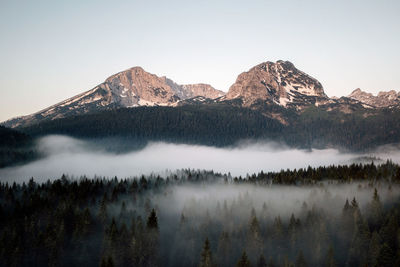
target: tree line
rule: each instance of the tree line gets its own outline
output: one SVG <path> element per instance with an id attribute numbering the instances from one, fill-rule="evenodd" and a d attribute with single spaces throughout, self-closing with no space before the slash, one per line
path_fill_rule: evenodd
<path id="1" fill-rule="evenodd" d="M 273 105 L 265 105 L 256 109 L 246 108 L 225 104 L 205 104 L 203 105 L 188 105 L 176 107 L 143 107 L 114 109 L 48 121 L 18 129 L 32 136 L 42 136 L 50 134 L 63 134 L 83 138 L 114 137 L 124 137 L 142 143 L 150 141 L 162 141 L 182 143 L 208 145 L 221 147 L 234 145 L 239 141 L 244 139 L 274 141 L 284 143 L 292 147 L 303 148 L 320 148 L 333 147 L 345 150 L 361 151 L 375 148 L 380 145 L 400 143 L 400 110 L 394 109 L 386 109 L 372 110 L 360 109 L 348 114 L 338 111 L 329 111 L 325 109 L 312 106 L 299 113 L 291 109 L 287 109 Z"/>

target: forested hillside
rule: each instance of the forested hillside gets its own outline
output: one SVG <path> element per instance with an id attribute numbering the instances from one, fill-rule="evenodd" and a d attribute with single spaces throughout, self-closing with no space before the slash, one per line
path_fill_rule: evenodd
<path id="1" fill-rule="evenodd" d="M 141 107 L 129 109 L 119 109 L 50 121 L 22 129 L 25 132 L 37 136 L 52 134 L 64 134 L 79 137 L 89 138 L 98 137 L 129 137 L 136 140 L 151 141 L 166 141 L 221 146 L 231 145 L 243 138 L 249 138 L 256 139 L 266 137 L 276 138 L 282 132 L 283 126 L 278 121 L 265 117 L 259 112 L 248 109 L 218 105 L 204 106 L 165 107 Z"/>
<path id="2" fill-rule="evenodd" d="M 36 154 L 34 151 L 32 138 L 26 134 L 19 132 L 15 130 L 0 126 L 0 168 L 18 163 L 24 162 L 30 160 L 34 158 Z"/>
<path id="3" fill-rule="evenodd" d="M 349 113 L 344 113 L 338 110 L 332 111 L 312 106 L 300 113 L 277 106 L 266 105 L 257 109 L 251 109 L 219 104 L 215 105 L 208 105 L 190 105 L 178 107 L 142 107 L 130 109 L 119 109 L 49 121 L 21 129 L 23 131 L 34 136 L 41 136 L 49 134 L 63 134 L 79 137 L 89 138 L 98 137 L 127 137 L 138 142 L 161 141 L 219 146 L 230 146 L 244 139 L 274 141 L 285 143 L 292 147 L 303 148 L 320 148 L 333 147 L 345 150 L 361 151 L 375 148 L 380 145 L 400 143 L 400 111 L 396 109 L 386 109 L 372 110 L 362 109 Z"/>

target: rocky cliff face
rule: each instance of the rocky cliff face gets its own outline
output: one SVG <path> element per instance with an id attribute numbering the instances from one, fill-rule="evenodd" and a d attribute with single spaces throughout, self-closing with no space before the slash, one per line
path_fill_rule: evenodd
<path id="1" fill-rule="evenodd" d="M 217 90 L 210 85 L 201 83 L 199 84 L 192 84 L 180 85 L 171 80 L 164 76 L 162 78 L 165 82 L 167 84 L 171 87 L 174 92 L 174 94 L 180 98 L 181 100 L 185 100 L 190 98 L 199 97 L 203 97 L 211 99 L 214 99 L 225 95 L 224 91 Z"/>
<path id="2" fill-rule="evenodd" d="M 147 72 L 140 67 L 134 67 L 118 73 L 107 78 L 105 82 L 88 91 L 45 109 L 34 114 L 13 119 L 3 123 L 8 127 L 16 127 L 34 123 L 43 120 L 60 118 L 92 112 L 110 108 L 148 106 L 174 106 L 181 101 L 192 97 L 199 96 L 212 99 L 223 95 L 224 93 L 215 89 L 211 85 L 203 84 L 179 85 L 165 77 L 159 77 L 153 74 Z"/>
<path id="3" fill-rule="evenodd" d="M 211 85 L 207 84 L 188 84 L 186 85 L 182 85 L 183 90 L 181 91 L 186 92 L 186 98 L 184 98 L 184 99 L 202 96 L 206 98 L 213 99 L 224 96 L 226 94 L 222 91 L 214 89 Z"/>
<path id="4" fill-rule="evenodd" d="M 225 99 L 230 100 L 240 98 L 245 106 L 249 106 L 260 100 L 278 104 L 286 107 L 287 105 L 306 102 L 324 101 L 328 99 L 324 92 L 322 85 L 315 79 L 299 70 L 291 63 L 287 61 L 277 61 L 276 63 L 270 62 L 262 63 L 239 75 L 235 83 L 230 88 Z"/>
<path id="5" fill-rule="evenodd" d="M 355 90 L 347 97 L 356 100 L 360 102 L 376 108 L 392 107 L 400 105 L 400 92 L 397 92 L 393 90 L 385 92 L 379 92 L 377 96 L 374 96 L 373 94 L 365 92 L 358 88 L 358 89 Z"/>

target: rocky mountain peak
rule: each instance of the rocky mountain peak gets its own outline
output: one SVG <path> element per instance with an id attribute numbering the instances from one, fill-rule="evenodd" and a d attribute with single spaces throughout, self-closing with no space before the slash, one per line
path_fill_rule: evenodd
<path id="1" fill-rule="evenodd" d="M 208 98 L 213 99 L 224 96 L 225 94 L 223 91 L 217 90 L 210 85 L 208 84 L 201 83 L 197 84 L 190 84 L 182 85 L 183 90 L 182 91 L 186 93 L 186 98 L 191 98 L 199 96 L 202 96 Z"/>
<path id="2" fill-rule="evenodd" d="M 258 100 L 269 101 L 284 106 L 291 103 L 304 102 L 304 98 L 314 98 L 309 100 L 315 102 L 317 98 L 327 98 L 324 92 L 322 85 L 315 79 L 296 68 L 291 62 L 280 60 L 274 63 L 269 61 L 262 63 L 239 75 L 235 83 L 230 88 L 225 99 L 229 99 L 242 98 L 244 105 L 250 105 Z"/>
<path id="3" fill-rule="evenodd" d="M 202 83 L 196 84 L 190 84 L 180 85 L 171 80 L 164 76 L 163 75 L 162 79 L 171 87 L 175 94 L 177 96 L 182 100 L 183 100 L 200 96 L 205 98 L 214 99 L 222 96 L 226 94 L 225 93 L 212 87 L 211 85 Z"/>
<path id="4" fill-rule="evenodd" d="M 102 84 L 99 87 L 107 90 L 111 93 L 112 99 L 111 101 L 125 107 L 130 107 L 144 105 L 166 105 L 177 101 L 180 99 L 175 94 L 171 86 L 165 83 L 165 80 L 153 74 L 146 72 L 140 67 L 134 67 L 111 76 Z"/>
<path id="5" fill-rule="evenodd" d="M 171 80 L 166 77 L 159 77 L 146 71 L 140 67 L 134 67 L 112 75 L 102 83 L 90 90 L 61 102 L 31 115 L 25 116 L 10 120 L 3 124 L 9 127 L 17 127 L 35 123 L 44 120 L 49 120 L 111 108 L 147 106 L 175 106 L 179 101 L 198 96 L 214 99 L 224 94 L 224 93 L 215 89 L 211 86 L 206 84 L 200 84 L 180 85 Z"/>
<path id="6" fill-rule="evenodd" d="M 363 91 L 359 88 L 356 88 L 349 96 L 348 94 L 348 98 L 350 98 L 373 107 L 380 108 L 388 107 L 397 106 L 400 104 L 400 92 L 396 92 L 395 90 L 387 91 L 383 91 L 379 92 L 376 96 L 370 93 Z"/>

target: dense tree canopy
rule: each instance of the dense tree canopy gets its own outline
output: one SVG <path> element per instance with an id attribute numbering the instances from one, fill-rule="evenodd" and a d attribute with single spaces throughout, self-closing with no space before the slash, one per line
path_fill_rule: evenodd
<path id="1" fill-rule="evenodd" d="M 332 111 L 312 106 L 300 113 L 273 105 L 267 105 L 257 109 L 244 108 L 221 104 L 215 105 L 190 105 L 178 107 L 145 107 L 116 109 L 44 122 L 21 129 L 26 133 L 36 136 L 41 136 L 49 134 L 64 134 L 82 138 L 107 137 L 122 137 L 137 143 L 144 143 L 148 141 L 162 141 L 219 146 L 230 146 L 244 139 L 275 141 L 285 143 L 292 147 L 309 148 L 335 147 L 340 149 L 357 150 L 364 150 L 387 144 L 400 143 L 400 110 L 394 109 L 367 110 L 361 109 L 348 114 L 337 111 Z"/>
<path id="2" fill-rule="evenodd" d="M 39 184 L 32 179 L 27 183 L 0 184 L 0 266 L 222 266 L 397 266 L 400 262 L 400 247 L 398 236 L 400 229 L 400 203 L 398 197 L 400 167 L 390 162 L 382 165 L 365 165 L 335 166 L 256 174 L 244 178 L 204 171 L 184 170 L 161 177 L 155 175 L 126 179 L 85 178 L 70 179 L 66 176 L 50 182 Z M 284 203 L 297 207 L 289 217 L 270 202 L 258 203 L 248 191 L 252 188 L 275 190 L 279 190 L 285 185 L 290 185 L 291 194 L 297 195 L 299 189 L 310 188 L 312 196 L 319 196 L 320 202 L 335 203 L 339 201 L 331 188 L 335 186 L 344 190 L 351 185 L 356 190 L 349 193 L 347 202 L 342 199 L 338 205 L 344 208 L 336 212 L 321 208 L 325 203 L 295 203 L 282 199 Z M 190 195 L 202 194 L 206 186 L 213 187 L 241 188 L 238 195 L 218 202 L 200 198 L 191 199 Z M 176 194 L 177 190 L 193 187 L 187 202 Z M 360 201 L 355 197 L 367 192 L 368 200 Z"/>

